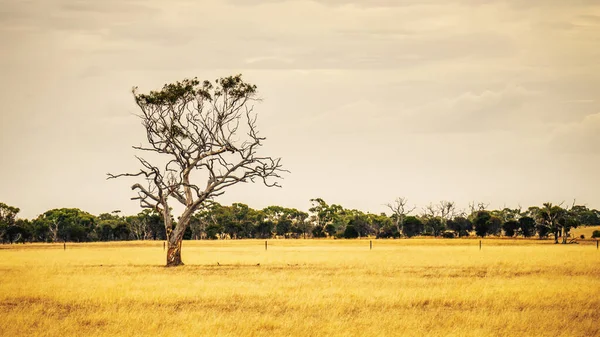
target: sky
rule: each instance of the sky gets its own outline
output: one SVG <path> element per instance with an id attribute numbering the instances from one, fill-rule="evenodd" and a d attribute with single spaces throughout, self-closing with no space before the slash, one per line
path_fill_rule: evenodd
<path id="1" fill-rule="evenodd" d="M 51 208 L 74 207 L 96 214 L 118 210 L 135 215 L 140 209 L 130 188 L 136 179 L 106 180 L 106 174 L 138 170 L 132 146 L 141 144 L 145 137 L 130 90 L 137 85 L 141 92 L 158 89 L 164 84 L 192 77 L 209 80 L 240 73 L 246 81 L 256 84 L 262 101 L 255 108 L 261 135 L 267 137 L 262 154 L 283 158 L 286 173 L 280 189 L 249 184 L 237 185 L 216 200 L 224 204 L 240 201 L 258 209 L 274 204 L 306 210 L 310 207 L 309 199 L 318 197 L 347 208 L 379 213 L 386 210 L 384 205 L 402 195 L 419 208 L 443 200 L 453 200 L 463 209 L 472 201 L 488 203 L 491 208 L 539 205 L 545 202 L 573 202 L 600 209 L 600 3 L 596 0 L 456 0 L 450 1 L 326 0 L 201 0 L 102 0 L 0 0 L 0 202 L 21 208 L 20 217 L 33 218 Z"/>

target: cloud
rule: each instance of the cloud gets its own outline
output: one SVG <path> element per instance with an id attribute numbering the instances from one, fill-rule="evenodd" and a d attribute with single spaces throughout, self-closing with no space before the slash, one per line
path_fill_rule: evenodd
<path id="1" fill-rule="evenodd" d="M 569 154 L 589 154 L 600 155 L 600 113 L 588 115 L 578 122 L 558 126 L 554 134 L 549 143 L 550 151 L 558 150 L 559 152 Z"/>
<path id="2" fill-rule="evenodd" d="M 505 130 L 514 129 L 515 126 L 526 122 L 522 113 L 522 108 L 527 101 L 535 97 L 536 93 L 518 85 L 511 85 L 499 90 L 486 90 L 479 92 L 468 91 L 458 96 L 434 101 L 430 103 L 411 109 L 403 120 L 408 129 L 417 132 L 442 133 L 473 133 L 488 132 L 492 130 Z"/>

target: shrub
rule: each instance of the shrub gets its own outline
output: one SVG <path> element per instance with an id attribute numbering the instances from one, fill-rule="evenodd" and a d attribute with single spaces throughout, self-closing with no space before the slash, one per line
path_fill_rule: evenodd
<path id="1" fill-rule="evenodd" d="M 592 238 L 600 238 L 600 230 L 595 230 L 594 232 L 593 230 Z"/>
<path id="2" fill-rule="evenodd" d="M 445 238 L 455 238 L 455 236 L 454 232 L 448 231 L 446 231 L 442 233 L 442 237 Z"/>
<path id="3" fill-rule="evenodd" d="M 345 230 L 344 233 L 344 237 L 347 239 L 358 238 L 359 234 L 355 227 L 351 225 L 348 225 Z"/>

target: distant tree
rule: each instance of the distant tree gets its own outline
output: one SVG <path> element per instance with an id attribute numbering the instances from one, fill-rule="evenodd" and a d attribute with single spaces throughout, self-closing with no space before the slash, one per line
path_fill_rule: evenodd
<path id="1" fill-rule="evenodd" d="M 465 236 L 469 236 L 469 232 L 473 230 L 473 226 L 471 222 L 471 221 L 464 217 L 456 217 L 453 219 L 449 219 L 447 222 L 447 228 L 456 232 L 459 237 Z"/>
<path id="2" fill-rule="evenodd" d="M 272 221 L 268 219 L 259 219 L 257 222 L 256 231 L 258 239 L 259 238 L 271 238 L 275 227 L 275 223 Z"/>
<path id="3" fill-rule="evenodd" d="M 126 222 L 120 222 L 120 223 L 116 225 L 113 229 L 113 235 L 115 239 L 121 241 L 125 241 L 129 239 L 130 231 L 130 230 Z"/>
<path id="4" fill-rule="evenodd" d="M 399 237 L 402 234 L 397 232 L 397 228 L 394 224 L 391 218 L 384 213 L 382 213 L 378 215 L 373 214 L 369 214 L 369 221 L 374 232 L 377 238 Z"/>
<path id="5" fill-rule="evenodd" d="M 152 215 L 152 211 L 148 209 L 144 209 L 143 211 L 134 216 L 129 216 L 125 218 L 125 220 L 129 228 L 129 231 L 135 240 L 147 240 L 151 239 L 152 229 L 152 222 L 153 220 Z"/>
<path id="6" fill-rule="evenodd" d="M 52 209 L 39 216 L 34 221 L 38 227 L 47 227 L 50 233 L 50 240 L 54 242 L 65 241 L 90 241 L 89 234 L 95 231 L 97 220 L 95 216 L 76 208 L 63 208 L 59 209 Z"/>
<path id="7" fill-rule="evenodd" d="M 351 213 L 354 213 L 348 221 L 349 225 L 353 226 L 358 233 L 359 233 L 359 237 L 366 237 L 374 233 L 373 227 L 371 223 L 369 215 L 366 214 L 360 211 L 355 210 Z"/>
<path id="8" fill-rule="evenodd" d="M 269 186 L 278 186 L 277 182 L 270 182 L 268 178 L 278 178 L 282 168 L 279 159 L 259 155 L 258 150 L 265 139 L 257 134 L 256 117 L 251 104 L 256 101 L 256 86 L 243 81 L 240 75 L 217 79 L 214 86 L 210 81 L 201 82 L 194 78 L 166 85 L 159 91 L 152 91 L 148 94 L 140 94 L 135 87 L 133 93 L 136 102 L 141 111 L 140 117 L 146 132 L 148 146 L 133 146 L 138 150 L 154 153 L 161 158 L 152 163 L 146 159 L 137 157 L 142 167 L 138 173 L 109 175 L 110 179 L 124 176 L 143 177 L 147 185 L 136 183 L 131 188 L 139 193 L 136 198 L 143 208 L 153 209 L 163 216 L 168 245 L 166 266 L 175 266 L 183 264 L 181 257 L 181 244 L 186 230 L 194 213 L 213 198 L 223 194 L 227 188 L 238 183 L 260 181 Z M 174 228 L 170 204 L 172 200 L 181 203 L 184 208 Z M 206 179 L 203 183 L 193 183 L 192 173 L 200 171 Z"/>
<path id="9" fill-rule="evenodd" d="M 535 233 L 535 219 L 529 216 L 522 216 L 524 217 L 520 217 L 518 221 L 521 233 L 524 237 L 530 237 L 534 235 Z"/>
<path id="10" fill-rule="evenodd" d="M 298 237 L 306 238 L 307 234 L 311 233 L 313 229 L 312 224 L 308 219 L 308 214 L 303 212 L 299 211 L 294 219 L 292 223 L 292 233 Z"/>
<path id="11" fill-rule="evenodd" d="M 493 235 L 497 236 L 501 234 L 502 226 L 503 223 L 501 218 L 497 216 L 492 216 L 489 220 L 488 230 L 487 234 L 489 235 Z"/>
<path id="12" fill-rule="evenodd" d="M 574 201 L 573 204 L 569 209 L 565 209 L 558 221 L 558 224 L 561 230 L 562 243 L 564 244 L 568 243 L 568 239 L 570 236 L 570 230 L 573 228 L 577 228 L 581 223 L 581 218 L 576 210 L 573 209 L 576 207 Z"/>
<path id="13" fill-rule="evenodd" d="M 16 217 L 20 210 L 19 208 L 15 207 L 2 203 L 0 203 L 0 239 L 2 243 L 6 242 L 8 238 L 7 236 L 7 232 L 11 227 L 15 225 L 16 221 Z"/>
<path id="14" fill-rule="evenodd" d="M 353 225 L 347 225 L 343 234 L 344 238 L 349 239 L 357 238 L 359 237 L 359 233 L 355 228 Z"/>
<path id="15" fill-rule="evenodd" d="M 292 220 L 289 218 L 281 218 L 277 221 L 276 228 L 276 234 L 281 236 L 285 236 L 292 231 Z"/>
<path id="16" fill-rule="evenodd" d="M 577 222 L 583 226 L 600 226 L 600 214 L 597 210 L 591 209 L 583 205 L 574 205 L 570 210 L 572 218 L 573 216 Z"/>
<path id="17" fill-rule="evenodd" d="M 447 226 L 448 221 L 456 216 L 456 206 L 454 202 L 446 201 L 444 200 L 439 202 L 438 207 L 437 205 L 440 219 L 442 222 L 442 226 L 444 229 L 448 227 Z"/>
<path id="18" fill-rule="evenodd" d="M 312 230 L 312 236 L 316 238 L 323 238 L 327 236 L 327 235 L 323 228 L 319 226 L 315 226 Z"/>
<path id="19" fill-rule="evenodd" d="M 410 207 L 407 206 L 408 202 L 408 199 L 403 197 L 398 197 L 393 202 L 386 205 L 392 212 L 392 220 L 396 228 L 396 232 L 400 235 L 402 232 L 404 224 L 406 218 L 410 213 L 416 209 L 416 206 Z"/>
<path id="20" fill-rule="evenodd" d="M 403 230 L 403 234 L 407 237 L 411 237 L 419 235 L 423 232 L 424 228 L 424 226 L 420 219 L 414 216 L 407 216 L 404 222 Z"/>
<path id="21" fill-rule="evenodd" d="M 510 220 L 505 222 L 502 226 L 503 231 L 504 230 L 506 236 L 511 237 L 513 237 L 516 233 L 520 226 L 519 222 L 515 220 Z"/>
<path id="22" fill-rule="evenodd" d="M 543 232 L 549 232 L 554 234 L 555 243 L 559 243 L 558 238 L 560 235 L 562 228 L 561 220 L 562 222 L 566 214 L 566 210 L 559 205 L 554 205 L 551 203 L 544 203 L 542 207 L 538 209 L 537 213 L 538 229 L 539 234 L 541 231 L 540 237 L 546 237 L 541 234 L 547 234 Z"/>
<path id="23" fill-rule="evenodd" d="M 318 237 L 323 237 L 327 235 L 327 234 L 332 235 L 336 232 L 335 224 L 339 222 L 339 218 L 343 212 L 343 207 L 335 204 L 329 205 L 321 198 L 317 198 L 315 199 L 311 199 L 312 207 L 308 209 L 310 213 L 313 213 L 313 217 L 315 224 L 313 231 L 313 236 Z M 333 225 L 333 228 L 326 229 L 326 225 Z"/>
<path id="24" fill-rule="evenodd" d="M 444 225 L 443 221 L 441 217 L 431 217 L 426 219 L 425 224 L 425 232 L 437 237 L 441 235 L 445 230 L 446 229 Z"/>
<path id="25" fill-rule="evenodd" d="M 475 216 L 473 222 L 474 228 L 477 236 L 481 237 L 485 237 L 489 232 L 490 228 L 490 221 L 492 217 L 491 218 L 490 212 L 483 210 L 475 212 Z"/>

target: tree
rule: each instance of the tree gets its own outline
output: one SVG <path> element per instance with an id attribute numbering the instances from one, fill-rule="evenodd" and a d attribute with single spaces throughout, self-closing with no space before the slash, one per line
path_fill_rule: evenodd
<path id="1" fill-rule="evenodd" d="M 91 241 L 89 235 L 96 231 L 98 219 L 94 216 L 77 208 L 62 208 L 60 209 L 54 209 L 47 211 L 34 220 L 34 226 L 44 227 L 47 228 L 50 234 L 49 240 L 54 242 L 63 241 Z"/>
<path id="2" fill-rule="evenodd" d="M 151 239 L 152 229 L 152 223 L 153 219 L 152 215 L 152 211 L 148 209 L 144 209 L 143 211 L 134 216 L 129 216 L 125 218 L 126 221 L 129 226 L 130 232 L 136 240 L 147 240 Z"/>
<path id="3" fill-rule="evenodd" d="M 441 235 L 442 233 L 446 228 L 443 221 L 441 217 L 437 216 L 435 217 L 429 217 L 425 222 L 425 230 L 427 233 L 431 233 L 433 236 L 437 237 Z"/>
<path id="4" fill-rule="evenodd" d="M 473 226 L 471 222 L 471 221 L 464 217 L 460 216 L 458 217 L 453 218 L 455 219 L 449 219 L 447 222 L 447 227 L 457 233 L 459 237 L 465 236 L 469 236 L 469 232 L 473 230 Z"/>
<path id="5" fill-rule="evenodd" d="M 328 234 L 333 235 L 336 231 L 335 223 L 339 222 L 339 218 L 342 214 L 343 210 L 343 207 L 335 204 L 329 205 L 321 198 L 316 198 L 310 200 L 312 204 L 312 208 L 309 208 L 309 212 L 314 213 L 313 217 L 315 224 L 313 231 L 313 236 L 318 237 L 324 237 Z M 333 228 L 326 229 L 327 225 L 333 225 Z"/>
<path id="6" fill-rule="evenodd" d="M 404 222 L 403 233 L 406 237 L 412 237 L 418 235 L 422 233 L 424 229 L 424 226 L 422 222 L 417 217 L 413 216 L 407 216 Z"/>
<path id="7" fill-rule="evenodd" d="M 535 219 L 529 216 L 522 216 L 524 217 L 520 217 L 518 221 L 521 233 L 524 237 L 530 237 L 534 235 L 535 233 Z"/>
<path id="8" fill-rule="evenodd" d="M 389 203 L 386 205 L 392 212 L 392 218 L 398 234 L 402 233 L 403 226 L 406 218 L 410 213 L 416 209 L 416 206 L 411 208 L 407 207 L 408 199 L 403 197 L 398 197 L 393 203 Z"/>
<path id="9" fill-rule="evenodd" d="M 448 221 L 449 220 L 455 217 L 456 213 L 456 206 L 454 202 L 447 201 L 443 200 L 437 205 L 440 216 L 440 220 L 442 221 L 442 227 L 446 229 Z"/>
<path id="10" fill-rule="evenodd" d="M 503 223 L 501 218 L 496 216 L 492 216 L 489 220 L 489 224 L 487 234 L 490 235 L 495 235 L 497 236 L 501 234 L 502 225 Z"/>
<path id="11" fill-rule="evenodd" d="M 344 238 L 349 239 L 359 238 L 359 233 L 355 228 L 353 225 L 347 225 L 345 229 L 343 234 Z"/>
<path id="12" fill-rule="evenodd" d="M 148 144 L 132 147 L 139 151 L 152 153 L 153 162 L 136 155 L 141 167 L 138 173 L 108 174 L 108 179 L 126 176 L 145 178 L 146 186 L 138 182 L 132 186 L 142 207 L 152 209 L 161 214 L 164 222 L 168 244 L 166 266 L 182 265 L 181 248 L 184 233 L 194 213 L 213 198 L 223 194 L 228 187 L 239 183 L 261 181 L 268 187 L 280 186 L 270 178 L 279 178 L 282 170 L 280 159 L 259 155 L 258 150 L 266 138 L 259 136 L 256 123 L 257 117 L 252 105 L 256 100 L 256 86 L 243 81 L 240 74 L 215 80 L 215 85 L 209 81 L 201 82 L 196 78 L 165 85 L 160 91 L 152 91 L 147 94 L 139 94 L 137 88 L 132 90 L 135 101 L 141 112 L 139 116 L 145 129 Z M 170 205 L 172 201 L 181 203 L 184 208 L 174 228 Z"/>
<path id="13" fill-rule="evenodd" d="M 502 225 L 502 229 L 504 230 L 506 236 L 511 237 L 513 237 L 520 226 L 519 222 L 515 220 L 508 220 Z"/>
<path id="14" fill-rule="evenodd" d="M 564 217 L 566 211 L 559 205 L 554 205 L 551 203 L 544 203 L 542 208 L 539 208 L 537 212 L 537 218 L 539 226 L 538 232 L 540 233 L 540 237 L 545 237 L 541 234 L 546 234 L 550 232 L 554 234 L 555 241 L 556 245 L 558 243 L 558 238 L 561 232 L 562 228 L 560 219 Z"/>
<path id="15" fill-rule="evenodd" d="M 14 226 L 16 221 L 16 215 L 19 213 L 20 209 L 0 202 L 0 241 L 3 242 L 7 239 L 7 232 L 11 226 Z"/>
<path id="16" fill-rule="evenodd" d="M 490 212 L 483 210 L 481 210 L 476 212 L 473 222 L 475 231 L 477 236 L 484 237 L 488 234 L 490 226 L 490 221 L 491 217 Z"/>
<path id="17" fill-rule="evenodd" d="M 582 226 L 600 226 L 600 219 L 599 214 L 600 214 L 597 210 L 591 209 L 584 205 L 574 205 L 570 210 L 572 214 Z"/>
<path id="18" fill-rule="evenodd" d="M 353 210 L 352 213 L 354 213 L 350 218 L 348 222 L 348 226 L 352 226 L 357 233 L 359 237 L 366 237 L 370 235 L 373 231 L 370 221 L 369 216 L 357 210 Z"/>

